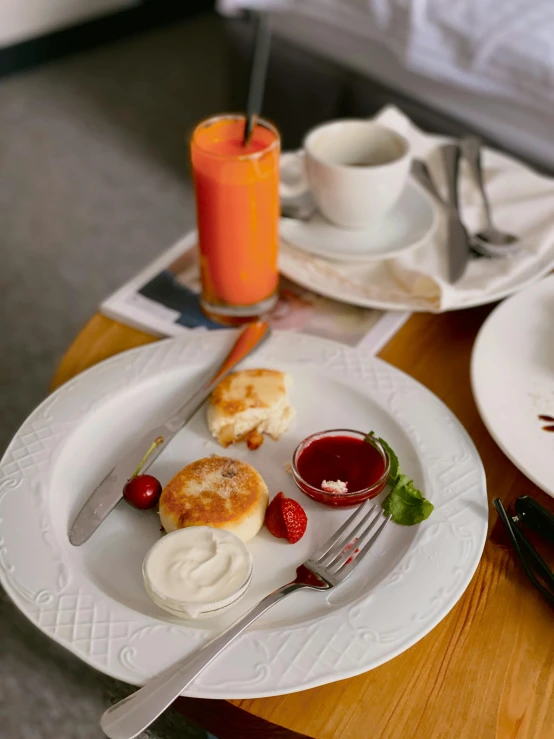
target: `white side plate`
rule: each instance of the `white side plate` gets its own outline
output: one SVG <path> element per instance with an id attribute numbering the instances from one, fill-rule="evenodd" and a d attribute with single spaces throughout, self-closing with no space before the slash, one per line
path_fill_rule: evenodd
<path id="1" fill-rule="evenodd" d="M 447 307 L 435 311 L 462 309 L 494 302 L 523 289 L 552 270 L 554 266 L 554 243 L 551 238 L 544 240 L 550 223 L 548 215 L 548 203 L 554 191 L 551 181 L 533 172 L 520 162 L 499 152 L 485 148 L 483 153 L 486 168 L 491 178 L 504 181 L 501 202 L 493 200 L 493 210 L 505 227 L 521 236 L 523 267 L 512 273 L 506 260 L 498 259 L 488 266 L 485 273 L 495 272 L 496 278 L 488 289 L 460 289 L 455 301 L 450 300 Z M 315 252 L 309 254 L 297 247 L 291 248 L 284 237 L 279 259 L 280 272 L 287 278 L 312 291 L 329 298 L 361 307 L 383 310 L 398 310 L 416 312 L 433 310 L 428 300 L 424 300 L 395 278 L 387 262 L 380 255 L 379 260 L 366 259 L 331 261 L 339 259 L 340 247 L 336 246 L 331 254 L 327 252 L 324 259 L 314 259 Z M 471 229 L 471 224 L 476 230 L 482 210 L 481 202 L 473 190 L 473 194 L 469 208 L 469 217 L 477 220 L 465 223 Z M 469 186 L 469 174 L 465 181 L 462 167 L 461 185 L 464 214 L 468 206 L 463 197 L 464 186 Z M 437 146 L 447 141 L 444 137 L 432 137 L 433 144 Z M 537 240 L 549 245 L 536 252 Z M 426 249 L 426 239 L 412 247 Z M 478 260 L 474 265 L 484 264 L 488 260 Z M 515 188 L 511 194 L 508 183 Z"/>
<path id="2" fill-rule="evenodd" d="M 538 415 L 554 415 L 554 275 L 501 303 L 482 325 L 475 343 L 472 355 L 471 374 L 473 392 L 481 418 L 497 443 L 510 460 L 532 481 L 554 498 L 554 433 L 542 430 L 549 423 L 539 420 Z"/>

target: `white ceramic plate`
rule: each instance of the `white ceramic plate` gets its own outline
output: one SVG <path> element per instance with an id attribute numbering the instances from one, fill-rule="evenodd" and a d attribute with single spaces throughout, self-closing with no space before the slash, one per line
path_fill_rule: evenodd
<path id="1" fill-rule="evenodd" d="M 396 310 L 416 312 L 426 312 L 430 309 L 427 301 L 421 301 L 392 278 L 386 262 L 370 263 L 358 260 L 364 280 L 356 281 L 351 279 L 353 264 L 345 259 L 343 263 L 327 260 L 314 260 L 312 255 L 305 254 L 297 248 L 290 248 L 285 241 L 280 252 L 279 268 L 282 274 L 303 287 L 326 297 L 361 307 L 383 310 Z M 554 247 L 545 251 L 538 257 L 530 261 L 528 266 L 498 287 L 485 291 L 462 293 L 456 303 L 445 310 L 457 310 L 495 302 L 521 290 L 550 272 L 554 267 Z M 485 163 L 489 171 L 511 171 L 514 182 L 522 172 L 529 179 L 530 171 L 522 163 L 502 153 L 486 148 L 484 152 Z M 524 243 L 532 237 L 527 233 L 528 225 L 522 217 L 521 225 L 513 230 L 521 236 Z M 545 178 L 531 174 L 539 191 L 544 191 Z M 430 148 L 437 147 L 449 139 L 438 137 L 430 137 Z M 499 273 L 502 269 L 502 260 L 498 260 Z M 433 155 L 427 157 L 428 163 Z"/>
<path id="2" fill-rule="evenodd" d="M 471 377 L 473 392 L 480 415 L 492 436 L 509 459 L 531 480 L 554 498 L 554 434 L 542 430 L 547 423 L 540 420 L 539 415 L 554 416 L 554 276 L 550 276 L 501 304 L 486 320 L 477 337 L 472 354 Z"/>
<path id="3" fill-rule="evenodd" d="M 182 394 L 186 394 L 227 351 L 234 338 L 231 331 L 192 334 L 123 353 L 78 376 L 46 400 L 23 424 L 0 465 L 0 575 L 3 586 L 18 606 L 40 629 L 97 669 L 129 683 L 140 684 L 171 663 L 192 652 L 266 593 L 294 577 L 295 568 L 349 516 L 349 511 L 334 510 L 311 501 L 298 491 L 284 466 L 300 439 L 317 430 L 343 426 L 377 431 L 397 449 L 402 465 L 437 507 L 431 517 L 419 527 L 389 525 L 366 560 L 347 583 L 326 596 L 313 592 L 296 593 L 273 609 L 196 680 L 186 694 L 208 698 L 267 696 L 308 688 L 364 672 L 388 660 L 414 644 L 443 618 L 465 590 L 480 558 L 488 528 L 484 470 L 474 445 L 452 413 L 429 391 L 404 374 L 369 355 L 335 343 L 298 334 L 276 334 L 248 364 L 288 370 L 293 376 L 292 400 L 299 414 L 294 426 L 278 443 L 268 440 L 256 453 L 238 445 L 226 452 L 253 463 L 262 473 L 273 496 L 280 490 L 302 502 L 309 519 L 306 535 L 294 547 L 263 530 L 251 544 L 255 565 L 252 585 L 243 601 L 217 620 L 179 623 L 148 599 L 141 580 L 141 564 L 146 551 L 161 536 L 156 512 L 139 512 L 122 501 L 84 547 L 72 548 L 67 537 L 68 526 L 89 493 L 144 428 L 159 423 Z M 157 460 L 151 471 L 164 483 L 185 463 L 223 450 L 209 439 L 203 408 Z"/>
<path id="4" fill-rule="evenodd" d="M 281 217 L 280 226 L 280 235 L 287 243 L 295 248 L 327 259 L 345 262 L 362 262 L 377 261 L 395 256 L 419 246 L 423 240 L 431 235 L 437 223 L 436 207 L 429 197 L 416 183 L 409 181 L 396 207 L 379 223 L 365 229 L 346 229 L 333 225 L 317 212 L 307 221 Z"/>

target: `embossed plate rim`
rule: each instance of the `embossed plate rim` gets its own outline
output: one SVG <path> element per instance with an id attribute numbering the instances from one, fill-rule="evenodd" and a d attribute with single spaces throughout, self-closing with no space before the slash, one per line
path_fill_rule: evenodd
<path id="1" fill-rule="evenodd" d="M 295 626 L 249 632 L 221 658 L 216 671 L 207 670 L 186 694 L 206 698 L 262 697 L 306 689 L 364 672 L 394 657 L 424 636 L 445 616 L 465 590 L 479 562 L 488 529 L 485 475 L 477 450 L 458 420 L 435 395 L 404 373 L 362 351 L 329 341 L 299 334 L 279 333 L 256 356 L 266 363 L 286 355 L 287 362 L 318 370 L 355 386 L 376 401 L 401 424 L 419 456 L 426 473 L 426 491 L 438 507 L 432 518 L 419 527 L 411 549 L 391 573 L 362 600 L 334 611 L 327 616 Z M 124 681 L 141 685 L 152 673 L 138 665 L 139 657 L 147 664 L 152 655 L 173 655 L 173 659 L 198 647 L 202 632 L 158 621 L 110 599 L 90 583 L 82 572 L 71 572 L 49 523 L 45 480 L 65 442 L 91 409 L 130 383 L 141 381 L 169 368 L 195 352 L 210 361 L 210 353 L 222 354 L 230 338 L 229 332 L 193 333 L 124 352 L 80 374 L 43 402 L 21 426 L 0 464 L 0 580 L 11 598 L 36 626 L 95 668 Z M 9 527 L 33 511 L 37 514 L 32 535 L 33 545 L 46 550 L 42 559 L 55 585 L 33 590 L 20 572 L 30 565 L 26 546 L 9 545 Z M 392 630 L 386 621 L 394 609 L 405 621 Z M 447 572 L 436 563 L 442 548 L 449 558 Z M 240 651 L 242 675 L 239 681 L 232 668 Z M 104 652 L 95 648 L 104 643 Z"/>

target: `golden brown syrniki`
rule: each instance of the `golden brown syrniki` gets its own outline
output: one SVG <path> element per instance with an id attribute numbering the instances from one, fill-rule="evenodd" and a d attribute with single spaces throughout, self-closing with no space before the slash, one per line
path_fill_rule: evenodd
<path id="1" fill-rule="evenodd" d="M 290 376 L 280 371 L 264 369 L 241 370 L 229 375 L 216 387 L 211 396 L 207 414 L 208 425 L 212 434 L 225 447 L 237 441 L 247 440 L 251 448 L 257 448 L 263 440 L 262 434 L 267 434 L 277 441 L 286 430 L 295 413 L 288 399 L 288 389 L 292 382 Z"/>
<path id="2" fill-rule="evenodd" d="M 162 525 L 168 533 L 180 528 L 203 525 L 228 530 L 246 542 L 253 538 L 262 526 L 269 499 L 268 488 L 260 474 L 250 465 L 239 460 L 214 455 L 196 461 L 182 469 L 165 487 L 162 492 L 159 505 L 159 511 Z"/>

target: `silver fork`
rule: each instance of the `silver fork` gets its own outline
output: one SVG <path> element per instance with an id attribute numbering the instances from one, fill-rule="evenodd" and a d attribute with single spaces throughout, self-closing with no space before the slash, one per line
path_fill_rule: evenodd
<path id="1" fill-rule="evenodd" d="M 184 659 L 164 671 L 140 689 L 108 709 L 102 716 L 101 727 L 109 739 L 132 739 L 146 729 L 215 658 L 251 624 L 270 608 L 286 596 L 301 589 L 328 590 L 341 584 L 348 578 L 367 554 L 389 521 L 391 516 L 385 516 L 379 503 L 372 505 L 368 499 L 353 514 L 308 560 L 298 567 L 295 580 L 270 593 L 237 622 L 190 657 Z"/>

